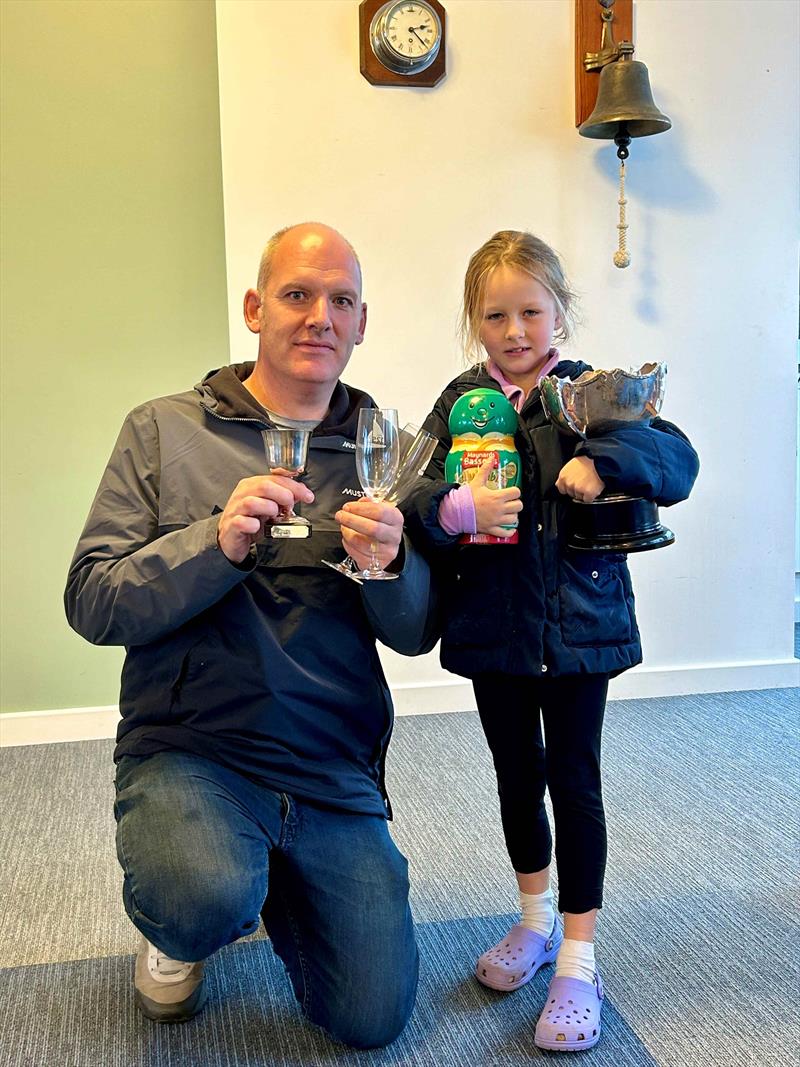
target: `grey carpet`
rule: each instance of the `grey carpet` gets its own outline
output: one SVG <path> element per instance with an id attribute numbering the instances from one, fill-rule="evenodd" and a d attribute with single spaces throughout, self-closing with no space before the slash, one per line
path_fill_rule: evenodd
<path id="1" fill-rule="evenodd" d="M 0 913 L 0 1064 L 4 1067 L 300 1067 L 307 1064 L 406 1065 L 410 1067 L 515 1066 L 548 1059 L 531 1041 L 549 974 L 540 974 L 529 986 L 507 997 L 484 989 L 470 976 L 475 956 L 505 932 L 515 903 L 497 818 L 493 777 L 476 715 L 467 713 L 398 719 L 388 767 L 397 841 L 410 860 L 422 963 L 418 1003 L 406 1033 L 388 1050 L 358 1054 L 336 1045 L 302 1021 L 268 941 L 258 936 L 218 953 L 209 969 L 210 1003 L 201 1016 L 182 1027 L 155 1027 L 136 1016 L 130 984 L 135 935 L 122 910 L 113 844 L 111 742 L 90 742 L 3 750 L 2 755 L 2 909 Z M 576 1058 L 600 1067 L 781 1067 L 799 1062 L 797 926 L 793 909 L 797 891 L 797 689 L 611 703 L 608 711 L 603 753 L 611 845 L 606 895 L 597 952 L 607 987 L 603 1039 L 594 1051 Z"/>

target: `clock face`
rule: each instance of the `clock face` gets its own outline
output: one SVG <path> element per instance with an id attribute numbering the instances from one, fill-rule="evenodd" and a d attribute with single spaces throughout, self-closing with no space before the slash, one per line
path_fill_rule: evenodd
<path id="1" fill-rule="evenodd" d="M 442 39 L 442 26 L 436 11 L 423 0 L 402 0 L 383 5 L 376 13 L 372 21 L 370 33 L 372 50 L 380 62 L 387 68 L 399 74 L 408 75 L 419 73 L 431 65 L 437 57 Z"/>
<path id="2" fill-rule="evenodd" d="M 440 35 L 439 19 L 428 6 L 412 0 L 406 0 L 396 4 L 387 12 L 384 27 L 384 39 L 392 50 L 402 57 L 416 59 L 428 56 L 438 43 Z"/>

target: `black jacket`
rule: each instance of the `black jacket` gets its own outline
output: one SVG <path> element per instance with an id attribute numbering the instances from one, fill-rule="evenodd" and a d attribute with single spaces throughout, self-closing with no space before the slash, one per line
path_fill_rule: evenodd
<path id="1" fill-rule="evenodd" d="M 269 424 L 266 414 L 242 384 L 252 363 L 212 372 L 195 390 L 146 403 L 129 414 L 107 467 L 71 565 L 65 597 L 69 623 L 90 642 L 126 645 L 115 759 L 173 748 L 207 756 L 290 794 L 349 811 L 386 814 L 382 764 L 392 725 L 392 704 L 375 645 L 375 637 L 404 655 L 430 650 L 437 636 L 426 562 L 406 543 L 400 580 L 359 586 L 323 565 L 323 559 L 342 559 L 341 533 L 332 516 L 347 499 L 362 495 L 355 475 L 354 442 L 359 408 L 374 404 L 367 395 L 338 383 L 329 414 L 312 435 L 305 479 L 316 499 L 301 509 L 314 525 L 309 540 L 265 541 L 244 565 L 234 567 L 216 545 L 218 517 L 240 479 L 267 473 L 261 430 Z"/>
<path id="2" fill-rule="evenodd" d="M 548 677 L 580 673 L 618 673 L 642 660 L 630 575 L 624 556 L 598 556 L 568 551 L 563 533 L 568 500 L 554 488 L 561 467 L 574 455 L 590 455 L 608 490 L 644 496 L 666 506 L 688 497 L 698 471 L 698 458 L 680 429 L 659 418 L 648 427 L 636 426 L 584 441 L 559 432 L 545 417 L 538 387 L 532 391 L 519 415 L 515 441 L 521 457 L 523 510 L 520 515 L 519 544 L 461 546 L 437 524 L 439 501 L 454 485 L 444 481 L 444 463 L 451 444 L 447 418 L 457 397 L 478 386 L 500 390 L 499 384 L 480 367 L 474 367 L 448 384 L 423 426 L 441 440 L 425 478 L 404 509 L 408 533 L 444 577 L 443 602 L 447 608 L 440 654 L 443 667 L 466 678 L 489 672 Z M 561 361 L 552 373 L 573 379 L 590 368 L 584 363 Z"/>

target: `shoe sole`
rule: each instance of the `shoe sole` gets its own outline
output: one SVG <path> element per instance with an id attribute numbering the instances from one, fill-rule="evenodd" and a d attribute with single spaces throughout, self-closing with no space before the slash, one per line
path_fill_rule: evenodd
<path id="1" fill-rule="evenodd" d="M 539 1048 L 550 1051 L 563 1052 L 579 1052 L 591 1049 L 600 1041 L 601 1032 L 598 1028 L 598 1033 L 593 1037 L 587 1040 L 578 1042 L 553 1042 L 540 1040 L 534 1037 L 534 1044 Z"/>
<path id="2" fill-rule="evenodd" d="M 137 1008 L 145 1017 L 154 1022 L 167 1024 L 174 1023 L 180 1023 L 188 1021 L 200 1012 L 206 1002 L 207 994 L 204 984 L 201 984 L 190 997 L 178 1004 L 172 1005 L 162 1005 L 148 998 L 137 989 L 134 990 L 134 998 Z"/>
<path id="3" fill-rule="evenodd" d="M 539 962 L 526 974 L 517 981 L 513 983 L 507 982 L 506 983 L 496 982 L 485 976 L 482 976 L 479 972 L 479 966 L 476 965 L 475 972 L 476 979 L 484 986 L 499 992 L 511 992 L 522 987 L 532 980 L 541 968 L 554 962 L 557 955 L 559 945 L 554 947 L 553 951 Z"/>

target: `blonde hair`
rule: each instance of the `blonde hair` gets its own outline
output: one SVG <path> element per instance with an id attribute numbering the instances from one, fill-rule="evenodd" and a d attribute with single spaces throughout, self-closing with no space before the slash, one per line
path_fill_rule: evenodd
<path id="1" fill-rule="evenodd" d="M 463 301 L 459 326 L 465 357 L 470 362 L 480 362 L 485 358 L 480 340 L 480 330 L 483 317 L 486 286 L 491 273 L 500 266 L 508 266 L 528 274 L 542 285 L 553 298 L 559 321 L 553 339 L 565 344 L 573 336 L 576 320 L 574 308 L 577 298 L 566 278 L 558 254 L 542 240 L 525 231 L 503 230 L 496 233 L 471 256 L 465 276 Z"/>
<path id="2" fill-rule="evenodd" d="M 335 233 L 339 233 L 323 223 L 307 223 L 293 224 L 282 228 L 272 235 L 265 246 L 261 256 L 258 273 L 256 288 L 259 295 L 263 298 L 272 266 L 272 262 L 277 248 L 281 240 L 288 232 L 301 226 L 318 226 Z M 340 234 L 339 235 L 350 250 L 355 260 L 360 278 L 361 274 L 361 266 L 359 258 L 355 250 L 348 240 Z"/>

